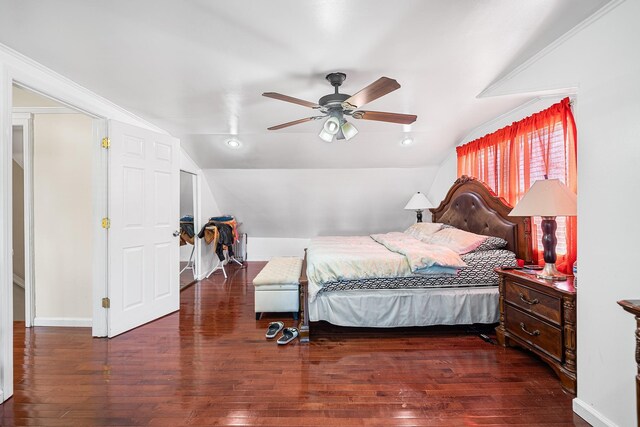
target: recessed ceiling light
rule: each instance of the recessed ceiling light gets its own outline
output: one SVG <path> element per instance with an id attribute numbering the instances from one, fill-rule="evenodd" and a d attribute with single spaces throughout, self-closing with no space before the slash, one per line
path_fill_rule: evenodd
<path id="1" fill-rule="evenodd" d="M 401 145 L 406 146 L 411 145 L 413 143 L 413 139 L 410 137 L 406 137 L 401 141 Z"/>
<path id="2" fill-rule="evenodd" d="M 241 145 L 239 141 L 235 139 L 230 139 L 226 141 L 226 144 L 231 148 L 235 149 L 240 148 Z"/>

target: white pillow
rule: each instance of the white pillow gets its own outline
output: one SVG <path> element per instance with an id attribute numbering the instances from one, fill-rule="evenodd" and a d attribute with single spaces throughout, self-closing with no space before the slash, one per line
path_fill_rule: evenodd
<path id="1" fill-rule="evenodd" d="M 473 251 L 485 241 L 489 236 L 480 235 L 453 228 L 445 228 L 429 236 L 428 240 L 424 240 L 426 243 L 448 247 L 455 252 L 461 255 Z"/>
<path id="2" fill-rule="evenodd" d="M 406 230 L 405 229 L 404 233 L 421 240 L 428 239 L 432 235 L 442 229 L 443 224 L 439 223 L 415 223 Z"/>

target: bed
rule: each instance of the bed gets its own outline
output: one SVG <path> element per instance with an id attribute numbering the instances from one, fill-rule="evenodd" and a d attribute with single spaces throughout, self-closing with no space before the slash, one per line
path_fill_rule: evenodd
<path id="1" fill-rule="evenodd" d="M 496 323 L 499 319 L 499 295 L 497 283 L 475 283 L 485 280 L 469 278 L 462 284 L 446 280 L 427 278 L 405 277 L 392 279 L 371 277 L 371 274 L 363 274 L 362 278 L 341 282 L 323 283 L 321 288 L 314 281 L 315 275 L 306 273 L 315 271 L 306 253 L 300 279 L 300 321 L 299 328 L 301 341 L 308 342 L 310 322 L 323 321 L 342 326 L 371 327 L 387 328 L 394 327 L 489 323 Z M 496 195 L 483 183 L 471 177 L 463 176 L 456 180 L 439 206 L 431 209 L 433 223 L 440 223 L 477 234 L 498 237 L 507 241 L 506 250 L 527 263 L 532 261 L 530 218 L 508 217 L 512 207 Z M 355 237 L 342 239 L 351 246 L 368 245 L 364 240 Z M 495 261 L 485 271 L 482 277 L 493 273 Z M 312 264 L 317 257 L 311 256 Z M 505 255 L 496 253 L 498 257 Z"/>

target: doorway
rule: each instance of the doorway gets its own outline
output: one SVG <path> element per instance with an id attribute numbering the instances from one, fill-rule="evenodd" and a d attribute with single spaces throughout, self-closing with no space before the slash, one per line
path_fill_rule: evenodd
<path id="1" fill-rule="evenodd" d="M 183 290 L 197 281 L 198 276 L 199 254 L 197 232 L 198 234 L 197 224 L 199 224 L 197 200 L 197 175 L 191 172 L 180 170 L 180 271 L 180 289 Z"/>
<path id="2" fill-rule="evenodd" d="M 0 404 L 13 395 L 14 344 L 13 339 L 13 289 L 12 112 L 16 112 L 13 100 L 14 85 L 62 106 L 42 107 L 52 114 L 59 108 L 73 110 L 59 113 L 80 114 L 89 117 L 92 125 L 89 142 L 91 177 L 83 182 L 77 179 L 65 185 L 69 188 L 80 184 L 89 186 L 92 209 L 92 255 L 89 267 L 91 274 L 90 282 L 84 284 L 90 294 L 90 316 L 59 320 L 46 312 L 43 319 L 71 326 L 82 326 L 92 322 L 94 337 L 114 336 L 179 309 L 179 249 L 176 237 L 171 236 L 178 227 L 179 172 L 180 154 L 179 141 L 164 131 L 41 66 L 27 61 L 17 53 L 4 52 L 10 59 L 11 66 L 0 60 L 0 173 L 0 277 Z M 62 165 L 68 170 L 76 170 L 71 152 L 68 157 L 56 158 L 57 165 Z M 77 195 L 57 200 L 59 204 L 77 204 Z M 62 239 L 73 241 L 75 229 L 71 227 Z M 26 164 L 23 172 L 25 189 L 30 178 Z M 138 295 L 150 296 L 137 305 L 134 300 Z M 25 268 L 30 251 L 25 246 Z M 68 300 L 59 300 L 58 305 L 74 303 Z M 25 295 L 29 272 L 25 269 Z M 49 228 L 60 226 L 49 220 Z M 25 214 L 30 201 L 25 197 Z M 30 229 L 25 225 L 25 234 Z M 30 242 L 25 235 L 25 244 Z"/>
<path id="3" fill-rule="evenodd" d="M 25 326 L 69 326 L 92 327 L 92 318 L 93 214 L 92 182 L 94 173 L 92 158 L 93 118 L 26 89 L 14 85 L 13 90 L 13 191 L 13 229 L 14 307 L 23 307 L 14 317 L 17 321 L 21 311 Z"/>

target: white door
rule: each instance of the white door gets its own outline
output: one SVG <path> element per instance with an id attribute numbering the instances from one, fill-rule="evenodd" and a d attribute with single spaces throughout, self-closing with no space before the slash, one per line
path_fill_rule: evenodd
<path id="1" fill-rule="evenodd" d="M 179 240 L 173 233 L 179 229 L 179 141 L 173 137 L 156 133 L 115 121 L 109 121 L 110 146 L 109 151 L 108 207 L 110 223 L 108 233 L 108 294 L 111 306 L 108 310 L 108 336 L 112 337 L 158 318 L 179 309 Z"/>

